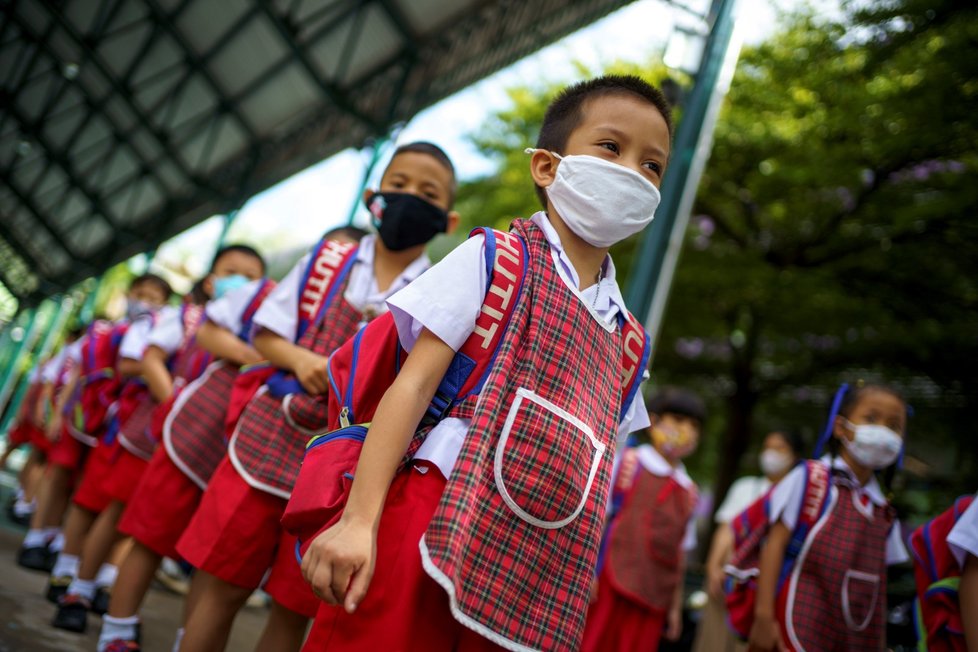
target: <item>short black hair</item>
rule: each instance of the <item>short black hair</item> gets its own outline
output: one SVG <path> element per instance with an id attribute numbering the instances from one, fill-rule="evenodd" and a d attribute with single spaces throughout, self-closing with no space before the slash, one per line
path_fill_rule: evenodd
<path id="1" fill-rule="evenodd" d="M 449 188 L 449 207 L 453 206 L 456 197 L 457 189 L 457 180 L 455 168 L 451 160 L 445 151 L 439 146 L 427 141 L 415 141 L 397 147 L 390 160 L 392 161 L 399 155 L 405 153 L 415 153 L 424 154 L 430 156 L 440 163 L 451 174 L 451 184 Z"/>
<path id="2" fill-rule="evenodd" d="M 331 229 L 323 235 L 323 239 L 334 239 L 340 237 L 345 237 L 358 243 L 363 237 L 367 235 L 367 231 L 361 228 L 350 225 L 342 226 Z"/>
<path id="3" fill-rule="evenodd" d="M 843 399 L 840 405 L 838 414 L 846 418 L 850 416 L 852 412 L 861 399 L 868 393 L 875 392 L 880 392 L 891 395 L 905 405 L 908 403 L 900 391 L 891 386 L 880 383 L 859 383 L 855 386 L 850 386 Z"/>
<path id="4" fill-rule="evenodd" d="M 235 252 L 250 256 L 258 260 L 261 266 L 263 276 L 266 270 L 266 263 L 262 255 L 254 248 L 244 244 L 236 243 L 224 246 L 218 249 L 213 258 L 210 268 L 210 272 L 213 272 L 217 263 L 224 255 Z"/>
<path id="5" fill-rule="evenodd" d="M 204 288 L 204 279 L 200 279 L 194 283 L 191 289 L 184 298 L 190 303 L 196 305 L 205 305 L 211 298 Z"/>
<path id="6" fill-rule="evenodd" d="M 165 279 L 158 275 L 151 273 L 144 273 L 133 279 L 129 287 L 131 290 L 142 284 L 150 284 L 155 285 L 161 290 L 165 297 L 165 300 L 169 300 L 173 292 L 171 286 Z"/>
<path id="7" fill-rule="evenodd" d="M 771 429 L 765 437 L 776 434 L 782 438 L 797 458 L 804 458 L 807 454 L 807 445 L 805 439 L 798 429 L 792 428 L 776 427 L 778 428 Z"/>
<path id="8" fill-rule="evenodd" d="M 661 91 L 637 76 L 627 75 L 606 75 L 574 84 L 561 91 L 550 104 L 545 114 L 535 148 L 562 154 L 570 135 L 580 124 L 584 117 L 584 107 L 587 102 L 596 98 L 612 95 L 632 95 L 653 105 L 663 116 L 671 136 L 673 128 L 670 104 Z M 536 192 L 545 209 L 547 205 L 547 198 L 544 189 L 537 185 Z"/>
<path id="9" fill-rule="evenodd" d="M 707 416 L 706 406 L 702 399 L 695 393 L 687 389 L 676 387 L 664 387 L 650 396 L 646 403 L 647 410 L 656 415 L 675 414 L 685 416 L 696 420 L 701 427 L 705 423 Z"/>

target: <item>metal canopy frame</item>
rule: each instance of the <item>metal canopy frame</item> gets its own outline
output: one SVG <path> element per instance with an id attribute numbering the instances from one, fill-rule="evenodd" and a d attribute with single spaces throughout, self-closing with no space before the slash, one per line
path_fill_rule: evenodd
<path id="1" fill-rule="evenodd" d="M 213 0 L 7 0 L 0 13 L 0 280 L 26 307 L 159 243 L 210 216 L 234 210 L 251 196 L 343 148 L 360 145 L 439 100 L 625 4 L 627 0 Z"/>

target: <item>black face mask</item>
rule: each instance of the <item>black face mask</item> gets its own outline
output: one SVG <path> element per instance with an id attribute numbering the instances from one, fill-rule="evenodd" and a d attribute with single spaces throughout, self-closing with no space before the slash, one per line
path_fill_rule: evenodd
<path id="1" fill-rule="evenodd" d="M 445 232 L 448 224 L 448 215 L 446 211 L 413 194 L 384 192 L 372 195 L 365 203 L 372 216 L 372 220 L 385 247 L 391 251 L 400 251 L 426 243 L 439 233 Z"/>

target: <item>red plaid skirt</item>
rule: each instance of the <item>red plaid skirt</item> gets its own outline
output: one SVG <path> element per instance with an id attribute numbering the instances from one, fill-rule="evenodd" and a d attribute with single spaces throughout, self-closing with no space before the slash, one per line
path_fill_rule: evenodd
<path id="1" fill-rule="evenodd" d="M 426 571 L 448 592 L 456 619 L 502 645 L 554 651 L 575 650 L 580 646 L 591 581 L 597 560 L 614 457 L 623 381 L 621 330 L 607 330 L 560 278 L 553 265 L 550 247 L 540 230 L 530 222 L 516 221 L 513 229 L 526 239 L 530 255 L 526 285 L 480 399 L 455 468 L 421 544 Z"/>
<path id="2" fill-rule="evenodd" d="M 238 371 L 236 367 L 224 361 L 211 363 L 199 378 L 184 388 L 176 399 L 164 423 L 162 436 L 167 452 L 175 465 L 202 490 L 206 488 L 211 477 L 227 450 L 224 427 L 227 408 Z"/>
<path id="3" fill-rule="evenodd" d="M 159 441 L 154 437 L 152 427 L 155 413 L 158 403 L 147 394 L 145 397 L 138 402 L 127 420 L 120 425 L 119 440 L 121 445 L 132 454 L 145 461 L 150 460 Z"/>

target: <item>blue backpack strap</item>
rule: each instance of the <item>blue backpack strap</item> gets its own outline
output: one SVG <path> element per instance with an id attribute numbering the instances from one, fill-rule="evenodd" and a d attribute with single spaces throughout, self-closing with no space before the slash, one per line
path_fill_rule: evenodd
<path id="1" fill-rule="evenodd" d="M 795 561 L 800 554 L 806 540 L 812 529 L 823 516 L 828 504 L 828 498 L 831 485 L 831 469 L 825 464 L 816 460 L 807 460 L 803 462 L 805 475 L 802 500 L 797 521 L 786 548 L 778 584 L 779 588 L 787 578 L 793 567 Z"/>
<path id="2" fill-rule="evenodd" d="M 254 294 L 247 305 L 241 316 L 242 327 L 237 334 L 238 338 L 246 342 L 250 342 L 250 335 L 252 328 L 255 315 L 265 296 L 265 290 L 271 281 L 266 278 L 262 278 Z"/>
<path id="3" fill-rule="evenodd" d="M 650 359 L 651 351 L 651 339 L 649 334 L 630 312 L 625 314 L 619 313 L 619 325 L 622 332 L 622 361 L 623 385 L 619 418 L 619 422 L 623 421 L 630 405 L 637 395 Z"/>
<path id="4" fill-rule="evenodd" d="M 338 289 L 350 271 L 356 260 L 357 245 L 324 238 L 315 247 L 297 288 L 298 296 L 297 324 L 295 342 L 298 342 L 311 325 L 319 323 L 326 309 L 332 302 Z"/>

